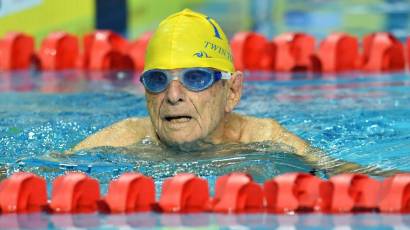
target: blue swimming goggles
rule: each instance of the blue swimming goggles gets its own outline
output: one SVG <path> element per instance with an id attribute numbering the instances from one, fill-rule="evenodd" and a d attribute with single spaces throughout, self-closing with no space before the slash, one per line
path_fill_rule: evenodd
<path id="1" fill-rule="evenodd" d="M 152 93 L 159 93 L 167 89 L 172 80 L 179 80 L 185 88 L 191 91 L 198 92 L 206 89 L 216 82 L 221 79 L 230 79 L 231 75 L 230 73 L 215 70 L 206 68 L 186 68 L 173 75 L 170 70 L 153 69 L 144 72 L 141 77 L 140 80 L 146 89 L 147 90 Z"/>

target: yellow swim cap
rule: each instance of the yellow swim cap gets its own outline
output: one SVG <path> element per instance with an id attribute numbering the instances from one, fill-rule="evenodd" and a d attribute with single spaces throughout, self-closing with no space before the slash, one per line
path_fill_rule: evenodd
<path id="1" fill-rule="evenodd" d="M 216 21 L 205 15 L 186 9 L 168 17 L 162 21 L 150 40 L 146 53 L 144 71 L 152 69 L 170 69 L 200 67 L 208 67 L 231 73 L 234 72 L 233 62 L 229 42 L 224 33 Z"/>

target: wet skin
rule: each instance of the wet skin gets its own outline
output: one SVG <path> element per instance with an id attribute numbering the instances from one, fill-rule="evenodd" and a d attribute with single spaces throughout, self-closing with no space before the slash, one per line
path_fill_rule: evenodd
<path id="1" fill-rule="evenodd" d="M 386 171 L 376 168 L 363 167 L 357 164 L 332 159 L 320 150 L 312 147 L 305 141 L 287 130 L 274 120 L 245 116 L 231 112 L 239 102 L 242 91 L 243 76 L 241 72 L 235 72 L 230 80 L 220 80 L 207 89 L 199 92 L 188 91 L 179 81 L 172 81 L 166 90 L 157 94 L 146 92 L 147 105 L 150 118 L 128 118 L 111 125 L 88 137 L 73 148 L 70 152 L 91 148 L 106 146 L 119 147 L 127 147 L 148 139 L 150 143 L 158 144 L 166 148 L 187 152 L 198 151 L 210 145 L 234 143 L 250 143 L 266 141 L 290 147 L 293 153 L 303 158 L 307 162 L 315 167 L 328 170 L 330 175 L 345 172 L 356 172 L 387 176 L 398 172 L 392 170 Z M 178 74 L 178 70 L 174 70 L 173 74 Z"/>
<path id="2" fill-rule="evenodd" d="M 227 105 L 228 97 L 228 93 L 227 85 L 222 82 L 223 80 L 218 81 L 209 88 L 199 92 L 193 92 L 188 90 L 177 80 L 173 80 L 165 91 L 157 94 L 146 92 L 147 105 L 153 127 L 161 142 L 169 146 L 189 144 L 198 141 L 213 142 L 217 141 L 222 120 L 226 113 L 231 112 L 231 106 Z M 178 76 L 178 71 L 174 71 L 173 74 Z"/>

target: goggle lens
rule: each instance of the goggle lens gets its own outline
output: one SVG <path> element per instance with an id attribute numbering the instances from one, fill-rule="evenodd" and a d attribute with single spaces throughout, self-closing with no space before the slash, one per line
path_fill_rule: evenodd
<path id="1" fill-rule="evenodd" d="M 159 93 L 166 89 L 167 86 L 169 81 L 166 73 L 162 71 L 153 70 L 148 72 L 141 77 L 141 80 L 145 87 L 150 91 L 154 93 Z"/>
<path id="2" fill-rule="evenodd" d="M 184 86 L 190 90 L 195 91 L 200 91 L 205 89 L 209 87 L 213 82 L 213 72 L 209 71 L 206 71 L 198 69 L 196 70 L 189 70 L 185 72 L 184 73 L 181 78 L 181 81 Z"/>
<path id="3" fill-rule="evenodd" d="M 186 69 L 181 71 L 179 78 L 181 83 L 189 90 L 196 92 L 204 90 L 209 87 L 215 82 L 221 79 L 221 72 L 208 69 L 198 68 L 191 69 Z M 150 70 L 145 72 L 144 72 L 140 79 L 143 84 L 147 90 L 153 93 L 159 93 L 165 90 L 173 79 L 169 71 L 165 70 Z"/>

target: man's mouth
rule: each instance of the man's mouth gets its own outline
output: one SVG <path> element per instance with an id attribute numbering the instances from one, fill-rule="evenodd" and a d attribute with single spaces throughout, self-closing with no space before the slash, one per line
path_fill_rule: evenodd
<path id="1" fill-rule="evenodd" d="M 193 118 L 190 116 L 183 115 L 181 116 L 165 116 L 165 120 L 172 123 L 181 123 L 190 121 Z"/>

